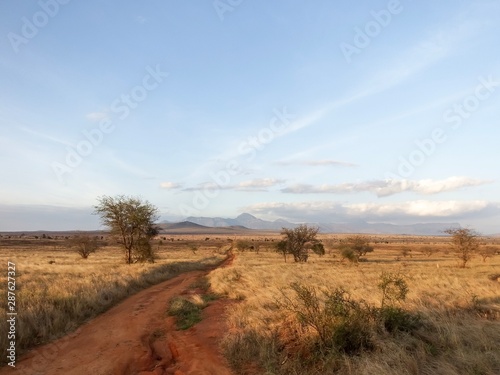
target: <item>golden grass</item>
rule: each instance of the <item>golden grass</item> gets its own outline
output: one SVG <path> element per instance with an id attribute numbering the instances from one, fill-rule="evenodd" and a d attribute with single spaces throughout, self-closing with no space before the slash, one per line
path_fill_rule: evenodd
<path id="1" fill-rule="evenodd" d="M 500 374 L 500 283 L 489 279 L 487 275 L 500 274 L 500 255 L 484 262 L 477 255 L 464 270 L 457 267 L 457 261 L 446 239 L 438 237 L 372 236 L 376 251 L 366 256 L 367 260 L 357 265 L 343 264 L 333 248 L 344 236 L 323 236 L 328 254 L 322 257 L 312 255 L 307 264 L 285 263 L 282 256 L 272 252 L 238 253 L 232 267 L 213 270 L 209 276 L 212 289 L 217 292 L 242 301 L 231 306 L 228 312 L 229 330 L 223 345 L 229 360 L 240 374 L 255 373 L 255 366 L 259 367 L 258 373 L 275 374 L 421 374 Z M 381 294 L 377 287 L 382 271 L 402 273 L 406 277 L 410 292 L 404 305 L 405 309 L 423 316 L 426 326 L 414 335 L 402 334 L 395 337 L 380 335 L 375 336 L 376 350 L 357 356 L 318 357 L 312 352 L 309 359 L 313 364 L 285 353 L 276 331 L 289 323 L 289 317 L 277 308 L 276 300 L 281 294 L 280 290 L 289 286 L 292 281 L 319 287 L 344 288 L 356 299 L 363 299 L 376 306 L 380 306 Z M 441 251 L 429 257 L 419 252 L 423 246 L 431 246 Z M 412 257 L 401 255 L 405 246 Z"/>
<path id="2" fill-rule="evenodd" d="M 83 259 L 77 254 L 62 246 L 60 240 L 45 246 L 37 245 L 37 241 L 2 241 L 0 248 L 0 263 L 5 271 L 1 285 L 6 286 L 7 266 L 8 261 L 16 264 L 17 339 L 16 341 L 18 354 L 36 345 L 50 341 L 72 331 L 82 323 L 108 309 L 131 294 L 177 275 L 182 272 L 202 269 L 220 262 L 225 256 L 215 247 L 203 246 L 195 253 L 178 243 L 174 249 L 167 244 L 162 245 L 157 253 L 159 257 L 153 265 L 149 263 L 128 265 L 124 263 L 123 251 L 116 247 L 107 247 L 98 251 L 87 259 Z M 7 348 L 7 336 L 4 323 L 0 335 L 0 347 Z M 0 305 L 0 315 L 5 317 L 6 299 L 2 298 Z"/>

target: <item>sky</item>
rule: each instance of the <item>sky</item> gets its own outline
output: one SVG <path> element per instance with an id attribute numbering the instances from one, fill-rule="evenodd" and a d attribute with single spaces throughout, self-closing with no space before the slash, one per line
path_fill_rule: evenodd
<path id="1" fill-rule="evenodd" d="M 244 211 L 263 219 L 308 222 L 458 223 L 485 233 L 500 233 L 499 149 L 500 131 L 500 1 L 422 0 L 359 1 L 303 0 L 111 1 L 43 0 L 26 2 L 7 0 L 0 2 L 0 231 L 100 229 L 99 218 L 91 213 L 99 197 L 123 195 L 139 197 L 157 206 L 163 220 L 175 221 L 191 216 L 235 217 Z"/>

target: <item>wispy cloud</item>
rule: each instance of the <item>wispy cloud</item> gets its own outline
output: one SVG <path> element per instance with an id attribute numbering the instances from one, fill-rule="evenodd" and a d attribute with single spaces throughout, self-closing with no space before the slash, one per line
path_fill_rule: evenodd
<path id="1" fill-rule="evenodd" d="M 482 185 L 492 183 L 492 181 L 474 179 L 466 177 L 458 177 L 454 176 L 443 180 L 437 180 L 427 179 L 414 181 L 408 180 L 377 180 L 354 183 L 347 183 L 332 185 L 325 184 L 321 185 L 298 184 L 287 187 L 281 190 L 283 193 L 302 194 L 343 194 L 365 192 L 370 192 L 375 194 L 379 197 L 383 197 L 405 192 L 412 192 L 424 195 L 429 195 L 458 190 L 462 188 Z"/>
<path id="2" fill-rule="evenodd" d="M 321 120 L 335 110 L 390 89 L 412 78 L 424 70 L 430 67 L 451 55 L 460 46 L 460 42 L 465 39 L 478 32 L 478 25 L 474 23 L 457 22 L 457 26 L 451 26 L 445 29 L 437 30 L 429 37 L 418 42 L 404 51 L 387 64 L 387 68 L 374 73 L 369 78 L 365 79 L 363 85 L 352 92 L 347 94 L 342 98 L 333 101 L 316 110 L 312 111 L 309 115 L 303 116 L 301 120 L 294 123 L 283 135 L 313 125 Z"/>
<path id="3" fill-rule="evenodd" d="M 287 181 L 282 179 L 264 178 L 259 179 L 255 179 L 251 180 L 243 181 L 237 184 L 225 185 L 219 185 L 213 182 L 209 182 L 203 183 L 193 187 L 184 188 L 183 191 L 192 191 L 215 190 L 223 190 L 246 191 L 266 191 L 270 188 L 281 185 Z"/>
<path id="4" fill-rule="evenodd" d="M 73 146 L 72 143 L 60 138 L 54 136 L 50 134 L 46 134 L 32 129 L 24 126 L 18 128 L 25 133 L 38 138 L 61 144 L 67 146 Z"/>
<path id="5" fill-rule="evenodd" d="M 287 160 L 283 161 L 277 161 L 272 164 L 283 166 L 295 166 L 299 165 L 312 167 L 323 166 L 328 166 L 351 167 L 355 167 L 358 165 L 353 163 L 340 161 L 330 160 Z"/>
<path id="6" fill-rule="evenodd" d="M 109 152 L 106 159 L 114 164 L 118 168 L 128 174 L 134 175 L 142 179 L 149 179 L 152 177 L 145 168 L 134 165 L 122 159 L 113 153 Z"/>

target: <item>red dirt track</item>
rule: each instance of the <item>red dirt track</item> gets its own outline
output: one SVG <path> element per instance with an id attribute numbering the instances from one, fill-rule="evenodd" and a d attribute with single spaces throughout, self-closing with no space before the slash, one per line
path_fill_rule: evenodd
<path id="1" fill-rule="evenodd" d="M 209 305 L 203 312 L 203 321 L 186 331 L 176 331 L 173 318 L 166 315 L 168 301 L 173 297 L 181 294 L 200 277 L 208 274 L 209 270 L 188 272 L 140 292 L 132 296 L 106 312 L 80 327 L 77 331 L 54 342 L 40 347 L 17 359 L 15 369 L 8 366 L 0 369 L 0 375 L 16 374 L 35 375 L 56 375 L 60 374 L 83 375 L 144 375 L 148 374 L 161 375 L 169 374 L 180 375 L 231 375 L 232 373 L 224 359 L 218 351 L 218 342 L 225 331 L 224 310 L 228 302 L 223 300 L 218 300 Z M 223 265 L 228 265 L 233 260 L 231 256 Z"/>

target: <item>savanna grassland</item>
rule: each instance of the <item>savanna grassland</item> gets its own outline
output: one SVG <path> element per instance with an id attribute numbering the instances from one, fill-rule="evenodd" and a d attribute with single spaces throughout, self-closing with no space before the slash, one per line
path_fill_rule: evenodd
<path id="1" fill-rule="evenodd" d="M 38 239 L 15 236 L 3 236 L 0 240 L 0 263 L 4 274 L 2 278 L 2 290 L 7 290 L 7 262 L 13 262 L 16 266 L 16 307 L 17 311 L 16 340 L 18 355 L 33 347 L 53 340 L 75 330 L 78 326 L 108 309 L 127 297 L 143 289 L 171 278 L 183 272 L 202 269 L 220 263 L 225 257 L 221 248 L 225 243 L 204 243 L 196 249 L 192 248 L 192 242 L 177 237 L 174 242 L 160 238 L 153 243 L 157 257 L 154 263 L 125 264 L 123 250 L 116 246 L 105 246 L 84 260 L 72 249 L 67 247 L 67 242 L 64 238 L 54 239 Z M 0 347 L 7 348 L 6 324 L 1 324 Z M 2 298 L 0 304 L 0 315 L 6 317 L 6 298 Z"/>
<path id="2" fill-rule="evenodd" d="M 308 263 L 294 263 L 292 258 L 285 263 L 283 256 L 272 251 L 272 247 L 261 238 L 252 239 L 261 243 L 259 251 L 239 251 L 231 267 L 213 270 L 208 278 L 214 291 L 240 301 L 229 309 L 227 315 L 229 329 L 221 347 L 237 374 L 365 374 L 376 375 L 399 374 L 500 374 L 500 255 L 483 260 L 478 254 L 463 268 L 458 268 L 459 262 L 446 237 L 370 236 L 374 250 L 356 265 L 342 260 L 337 249 L 338 245 L 347 236 L 339 235 L 322 235 L 326 251 L 324 256 L 310 255 Z M 385 310 L 381 309 L 382 292 L 379 286 L 382 273 L 396 275 L 405 281 L 408 288 L 406 299 L 394 303 L 394 307 Z M 339 336 L 351 341 L 353 335 L 363 340 L 361 348 L 344 346 L 342 342 L 330 345 L 321 341 L 315 328 L 327 322 L 337 325 L 337 332 L 329 332 L 334 342 Z M 322 302 L 326 298 L 321 290 L 341 290 L 343 294 L 332 294 L 337 304 L 330 304 L 330 316 Z M 303 293 L 310 291 L 317 297 L 317 305 L 299 300 L 297 290 Z M 500 250 L 499 239 L 482 239 L 482 243 Z M 381 311 L 389 311 L 383 321 L 379 318 Z M 291 304 L 301 310 L 299 314 L 289 308 Z"/>
<path id="3" fill-rule="evenodd" d="M 357 265 L 341 258 L 339 247 L 348 235 L 319 235 L 326 250 L 325 255 L 310 254 L 307 263 L 295 263 L 289 255 L 286 260 L 274 250 L 281 237 L 277 232 L 251 235 L 159 235 L 153 245 L 157 255 L 155 263 L 125 264 L 123 250 L 115 246 L 105 246 L 84 260 L 62 239 L 37 239 L 22 237 L 0 238 L 0 261 L 6 274 L 7 261 L 16 263 L 17 333 L 18 353 L 61 336 L 138 291 L 185 272 L 219 264 L 230 249 L 236 256 L 231 265 L 213 270 L 208 276 L 211 293 L 235 300 L 227 305 L 225 317 L 228 328 L 220 347 L 236 374 L 446 374 L 475 374 L 492 375 L 500 372 L 500 254 L 484 259 L 478 254 L 462 269 L 447 237 L 389 236 L 368 236 L 374 251 L 366 254 Z M 408 291 L 404 299 L 397 300 L 387 310 L 382 309 L 382 292 L 379 286 L 382 274 L 395 275 L 406 283 Z M 500 251 L 500 238 L 481 239 L 483 246 Z M 323 342 L 316 328 L 326 324 L 334 325 Z M 309 291 L 315 299 L 309 305 L 299 298 L 297 291 Z M 337 298 L 337 304 L 328 311 L 324 291 Z M 6 333 L 0 332 L 0 347 L 6 347 Z M 293 306 L 309 310 L 300 316 Z M 0 305 L 0 314 L 5 315 L 5 298 Z M 359 348 L 351 337 L 361 339 Z M 348 347 L 338 339 L 354 343 Z"/>

